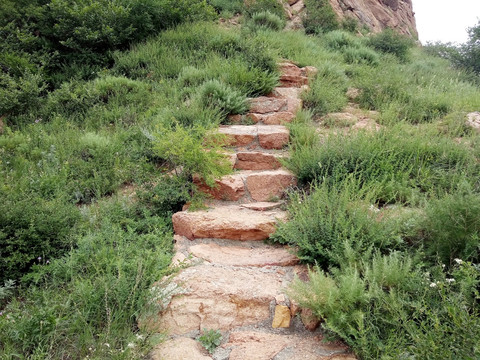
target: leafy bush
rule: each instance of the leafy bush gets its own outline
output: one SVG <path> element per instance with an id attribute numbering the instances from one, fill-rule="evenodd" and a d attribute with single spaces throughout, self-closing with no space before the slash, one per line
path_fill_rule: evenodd
<path id="1" fill-rule="evenodd" d="M 386 256 L 376 255 L 370 260 L 355 264 L 349 264 L 340 269 L 333 269 L 330 276 L 317 269 L 311 272 L 307 283 L 297 280 L 292 287 L 292 296 L 301 306 L 309 308 L 320 318 L 325 320 L 323 326 L 346 341 L 360 358 L 371 359 L 430 358 L 428 359 L 466 359 L 478 357 L 480 353 L 476 341 L 480 335 L 480 324 L 474 298 L 479 295 L 475 287 L 479 284 L 478 272 L 473 264 L 463 264 L 455 268 L 450 274 L 443 273 L 441 269 L 434 268 L 436 278 L 431 279 L 430 274 L 415 268 L 411 260 L 403 254 L 395 253 Z"/>
<path id="2" fill-rule="evenodd" d="M 338 29 L 340 26 L 338 19 L 328 0 L 305 0 L 306 11 L 306 15 L 303 19 L 303 23 L 305 30 L 307 34 L 319 34 L 327 32 Z"/>
<path id="3" fill-rule="evenodd" d="M 224 115 L 233 114 L 241 114 L 247 111 L 249 108 L 246 97 L 238 92 L 223 84 L 217 80 L 210 80 L 204 84 L 199 90 L 199 97 L 202 104 L 206 107 L 213 107 L 219 109 Z"/>
<path id="4" fill-rule="evenodd" d="M 379 63 L 379 57 L 377 53 L 367 48 L 362 47 L 360 48 L 348 48 L 344 50 L 344 58 L 347 63 L 352 64 L 366 64 L 372 66 L 377 66 Z"/>
<path id="5" fill-rule="evenodd" d="M 285 25 L 284 21 L 279 17 L 277 15 L 273 14 L 268 11 L 264 11 L 257 13 L 253 14 L 250 21 L 251 26 L 256 29 L 269 29 L 278 31 L 283 29 Z"/>
<path id="6" fill-rule="evenodd" d="M 33 284 L 22 292 L 22 299 L 11 301 L 3 310 L 4 316 L 0 316 L 0 328 L 2 339 L 1 355 L 9 358 L 13 353 L 24 357 L 59 358 L 70 357 L 81 358 L 93 356 L 99 358 L 137 359 L 145 356 L 149 350 L 145 334 L 139 334 L 137 322 L 140 316 L 159 310 L 152 307 L 152 297 L 160 295 L 151 290 L 152 284 L 166 274 L 170 262 L 172 249 L 171 234 L 163 219 L 150 214 L 142 208 L 121 200 L 111 200 L 82 211 L 91 225 L 86 235 L 77 235 L 76 247 L 63 257 L 38 265 L 23 281 Z"/>
<path id="7" fill-rule="evenodd" d="M 428 253 L 434 259 L 438 258 L 442 263 L 452 265 L 455 258 L 477 262 L 480 258 L 480 197 L 476 194 L 467 189 L 460 189 L 438 200 L 430 202 L 426 209 L 426 217 L 425 222 L 422 227 L 423 238 L 423 242 Z"/>
<path id="8" fill-rule="evenodd" d="M 328 47 L 334 50 L 342 50 L 346 48 L 358 48 L 362 46 L 360 39 L 353 35 L 347 32 L 340 30 L 335 30 L 327 33 L 323 38 L 323 40 Z"/>
<path id="9" fill-rule="evenodd" d="M 382 32 L 378 34 L 371 36 L 368 40 L 367 44 L 376 50 L 385 53 L 392 54 L 402 61 L 406 61 L 409 49 L 414 45 L 413 41 L 409 38 L 405 36 L 399 34 L 390 29 L 387 29 Z"/>
<path id="10" fill-rule="evenodd" d="M 331 181 L 344 178 L 350 175 L 354 177 L 367 188 L 374 184 L 378 184 L 377 201 L 381 203 L 401 202 L 414 203 L 419 200 L 419 196 L 431 196 L 455 189 L 456 184 L 466 177 L 475 176 L 476 171 L 475 161 L 468 149 L 455 143 L 451 140 L 430 134 L 428 138 L 422 130 L 410 131 L 408 137 L 404 136 L 405 127 L 399 127 L 373 134 L 359 133 L 346 136 L 332 136 L 325 139 L 321 146 L 316 145 L 298 146 L 290 158 L 289 165 L 290 169 L 295 172 L 301 182 L 306 183 L 316 180 Z"/>
<path id="11" fill-rule="evenodd" d="M 280 2 L 276 0 L 246 0 L 245 3 L 245 8 L 247 17 L 253 17 L 254 14 L 262 12 L 267 11 L 277 16 L 282 19 L 286 18 L 285 17 L 285 12 Z"/>
<path id="12" fill-rule="evenodd" d="M 78 211 L 73 205 L 66 203 L 61 199 L 47 201 L 34 196 L 15 197 L 2 194 L 2 201 L 0 205 L 0 253 L 2 260 L 0 264 L 0 282 L 10 279 L 16 280 L 29 271 L 32 265 L 42 263 L 62 255 L 70 249 L 75 228 L 80 219 Z"/>
<path id="13" fill-rule="evenodd" d="M 331 266 L 337 266 L 344 262 L 346 249 L 358 257 L 372 252 L 374 248 L 384 250 L 391 249 L 395 244 L 396 238 L 384 224 L 377 221 L 375 211 L 369 210 L 368 200 L 363 199 L 357 185 L 353 182 L 349 184 L 337 184 L 330 186 L 326 183 L 312 187 L 310 195 L 302 193 L 292 195 L 289 207 L 290 219 L 289 223 L 281 224 L 272 238 L 277 242 L 294 245 L 298 248 L 298 255 L 301 260 L 316 264 L 325 269 Z"/>
<path id="14" fill-rule="evenodd" d="M 217 330 L 209 329 L 211 330 L 203 329 L 203 333 L 198 339 L 198 340 L 207 351 L 211 354 L 215 351 L 216 348 L 220 345 L 222 337 L 221 333 Z"/>
<path id="15" fill-rule="evenodd" d="M 302 93 L 302 98 L 304 102 L 304 106 L 312 111 L 313 115 L 318 116 L 325 115 L 326 113 L 338 111 L 344 107 L 347 103 L 346 93 L 348 80 L 342 68 L 335 64 L 329 63 L 325 63 L 318 70 L 318 72 L 315 78 L 310 84 L 310 90 Z"/>
<path id="16" fill-rule="evenodd" d="M 225 157 L 220 151 L 220 147 L 224 141 L 223 137 L 219 134 L 211 132 L 207 133 L 205 129 L 197 126 L 191 129 L 186 129 L 178 124 L 173 124 L 173 128 L 168 128 L 164 125 L 159 125 L 152 135 L 154 146 L 154 151 L 161 157 L 174 169 L 180 168 L 183 174 L 186 178 L 190 178 L 195 174 L 199 175 L 207 185 L 214 186 L 214 179 L 226 174 L 230 172 L 230 165 Z"/>

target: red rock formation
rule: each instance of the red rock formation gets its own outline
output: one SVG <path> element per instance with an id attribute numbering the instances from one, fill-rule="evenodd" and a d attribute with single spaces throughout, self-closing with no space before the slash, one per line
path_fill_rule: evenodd
<path id="1" fill-rule="evenodd" d="M 330 0 L 332 7 L 340 19 L 344 19 L 346 17 L 350 17 L 358 20 L 360 24 L 368 26 L 374 32 L 379 32 L 387 28 L 391 28 L 400 33 L 416 38 L 417 36 L 416 24 L 412 4 L 412 0 Z"/>

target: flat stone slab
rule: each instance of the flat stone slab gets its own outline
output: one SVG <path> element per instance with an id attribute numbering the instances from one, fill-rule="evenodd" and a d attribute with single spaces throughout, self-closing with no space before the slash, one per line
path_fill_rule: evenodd
<path id="1" fill-rule="evenodd" d="M 254 142 L 257 136 L 257 129 L 255 126 L 241 125 L 224 125 L 219 127 L 218 132 L 227 135 L 228 139 L 228 144 L 232 146 L 246 146 Z"/>
<path id="2" fill-rule="evenodd" d="M 265 149 L 281 149 L 287 145 L 289 140 L 289 131 L 285 126 L 279 125 L 225 125 L 220 127 L 218 131 L 223 134 L 227 135 L 229 146 L 244 147 L 242 146 L 254 147 L 257 139 L 260 146 Z"/>
<path id="3" fill-rule="evenodd" d="M 317 360 L 353 360 L 357 358 L 347 353 L 346 347 L 339 344 L 334 344 L 323 343 L 321 336 L 307 335 L 291 335 L 275 334 L 258 331 L 235 331 L 230 333 L 229 342 L 223 345 L 224 348 L 231 349 L 229 360 L 290 360 L 294 359 Z"/>
<path id="4" fill-rule="evenodd" d="M 237 152 L 236 162 L 234 166 L 236 169 L 245 170 L 271 170 L 280 168 L 281 164 L 279 160 L 282 156 L 275 154 L 254 151 L 250 152 Z"/>
<path id="5" fill-rule="evenodd" d="M 287 188 L 294 186 L 296 186 L 297 182 L 296 176 L 287 170 L 279 169 L 280 170 L 263 171 L 250 174 L 246 177 L 246 186 L 252 199 L 256 201 L 268 201 L 282 196 Z"/>
<path id="6" fill-rule="evenodd" d="M 212 196 L 213 198 L 223 200 L 236 201 L 243 197 L 245 193 L 245 189 L 243 177 L 238 174 L 232 175 L 227 175 L 215 180 L 215 187 L 210 187 L 204 183 L 201 179 L 194 178 L 194 184 L 196 184 L 198 189 L 203 192 Z"/>
<path id="7" fill-rule="evenodd" d="M 230 330 L 236 327 L 245 326 L 259 323 L 270 318 L 270 303 L 274 300 L 276 295 L 282 292 L 287 283 L 285 273 L 274 270 L 266 271 L 262 268 L 256 267 L 229 267 L 206 265 L 198 265 L 183 270 L 172 279 L 172 284 L 178 287 L 177 295 L 173 296 L 163 312 L 148 319 L 145 324 L 149 330 L 165 331 L 170 335 L 181 335 L 204 329 Z"/>
<path id="8" fill-rule="evenodd" d="M 201 244 L 190 246 L 189 251 L 195 256 L 211 263 L 235 266 L 252 266 L 256 267 L 273 266 L 292 266 L 299 263 L 299 259 L 284 247 L 277 247 L 269 246 L 254 248 L 249 248 L 237 246 L 222 246 L 212 243 L 207 244 Z"/>
<path id="9" fill-rule="evenodd" d="M 153 360 L 210 360 L 213 358 L 206 355 L 206 350 L 196 341 L 190 338 L 183 337 L 179 337 L 174 339 L 170 339 L 164 342 L 159 345 L 152 351 L 151 358 Z"/>
<path id="10" fill-rule="evenodd" d="M 278 202 L 257 202 L 242 204 L 239 206 L 241 207 L 257 211 L 263 211 L 272 210 L 278 208 L 284 204 L 284 202 L 280 201 Z"/>
<path id="11" fill-rule="evenodd" d="M 287 103 L 286 99 L 280 98 L 262 96 L 254 99 L 250 99 L 250 112 L 262 114 L 276 112 L 283 111 L 287 108 Z"/>
<path id="12" fill-rule="evenodd" d="M 288 129 L 284 126 L 280 125 L 258 125 L 257 130 L 258 138 L 260 146 L 265 149 L 281 149 L 287 145 L 289 141 L 290 134 Z"/>
<path id="13" fill-rule="evenodd" d="M 287 215 L 286 211 L 276 210 L 260 212 L 243 208 L 237 205 L 229 205 L 225 206 L 218 206 L 212 209 L 197 211 L 194 212 L 186 211 L 175 213 L 172 218 L 175 233 L 186 237 L 191 240 L 198 238 L 212 238 L 238 240 L 265 240 L 275 232 L 277 222 L 286 220 Z"/>
<path id="14" fill-rule="evenodd" d="M 264 114 L 250 113 L 246 115 L 251 120 L 256 123 L 261 123 L 267 125 L 281 125 L 286 123 L 290 123 L 295 117 L 294 113 L 290 111 L 280 111 L 282 112 L 277 112 Z M 287 100 L 287 108 L 295 108 L 295 106 L 291 100 Z"/>

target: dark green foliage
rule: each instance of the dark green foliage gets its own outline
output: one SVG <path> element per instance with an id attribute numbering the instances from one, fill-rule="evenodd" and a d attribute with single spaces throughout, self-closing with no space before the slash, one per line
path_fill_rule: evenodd
<path id="1" fill-rule="evenodd" d="M 188 180 L 181 176 L 165 176 L 156 184 L 146 184 L 143 189 L 140 189 L 137 193 L 140 202 L 150 210 L 154 214 L 163 218 L 168 219 L 176 212 L 181 211 L 184 204 L 190 200 L 193 189 L 192 185 Z"/>
<path id="2" fill-rule="evenodd" d="M 280 2 L 276 0 L 245 0 L 245 9 L 247 17 L 253 17 L 254 14 L 262 12 L 267 11 L 277 16 L 282 19 L 286 18 L 285 17 L 285 12 Z"/>
<path id="3" fill-rule="evenodd" d="M 334 30 L 324 35 L 323 39 L 328 47 L 334 50 L 344 50 L 347 48 L 359 48 L 362 46 L 361 42 L 359 38 L 347 32 L 340 30 Z"/>
<path id="4" fill-rule="evenodd" d="M 247 111 L 249 107 L 245 96 L 222 83 L 217 80 L 210 80 L 201 86 L 199 90 L 199 97 L 202 104 L 206 107 L 210 107 L 217 108 L 223 115 L 234 114 L 241 114 Z"/>
<path id="5" fill-rule="evenodd" d="M 424 133 L 417 131 L 410 132 L 407 138 L 404 133 L 405 127 L 398 127 L 395 129 L 372 134 L 359 133 L 346 136 L 330 137 L 320 146 L 315 145 L 302 147 L 298 147 L 289 160 L 289 166 L 298 176 L 301 182 L 310 182 L 316 179 L 327 181 L 353 176 L 367 187 L 378 184 L 377 201 L 382 203 L 397 202 L 415 202 L 420 193 L 442 192 L 452 190 L 464 175 L 473 176 L 476 172 L 475 160 L 466 147 L 456 144 L 448 139 L 430 135 L 427 141 Z"/>
<path id="6" fill-rule="evenodd" d="M 198 340 L 207 351 L 211 354 L 215 351 L 216 348 L 220 345 L 222 338 L 220 331 L 211 329 L 210 330 L 204 329 L 203 328 L 203 333 L 198 339 Z"/>
<path id="7" fill-rule="evenodd" d="M 319 34 L 327 32 L 338 29 L 340 26 L 338 19 L 328 0 L 305 0 L 306 11 L 306 15 L 303 19 L 303 24 L 305 28 L 306 33 L 311 34 Z"/>
<path id="8" fill-rule="evenodd" d="M 426 218 L 422 228 L 422 240 L 429 255 L 434 259 L 439 259 L 442 263 L 452 265 L 455 258 L 476 262 L 480 261 L 480 196 L 468 189 L 460 189 L 438 200 L 431 202 L 426 209 Z"/>
<path id="9" fill-rule="evenodd" d="M 45 261 L 61 256 L 72 247 L 72 236 L 76 230 L 76 225 L 79 220 L 79 213 L 75 206 L 64 202 L 60 199 L 46 201 L 35 196 L 13 196 L 1 190 L 0 217 L 0 282 L 9 279 L 18 279 L 29 270 L 32 265 L 45 263 Z"/>
<path id="10" fill-rule="evenodd" d="M 215 8 L 215 10 L 221 14 L 227 12 L 233 14 L 243 13 L 244 9 L 245 9 L 243 0 L 208 0 L 208 3 Z"/>
<path id="11" fill-rule="evenodd" d="M 285 22 L 281 18 L 276 15 L 271 13 L 268 11 L 264 11 L 257 13 L 253 14 L 250 21 L 251 27 L 255 29 L 269 29 L 277 31 L 281 30 L 285 27 Z"/>
<path id="12" fill-rule="evenodd" d="M 304 107 L 312 111 L 313 115 L 318 116 L 324 115 L 330 112 L 340 111 L 347 103 L 347 99 L 345 95 L 347 89 L 346 85 L 348 80 L 342 67 L 329 63 L 325 63 L 317 70 L 319 70 L 315 78 L 310 84 L 311 90 L 302 94 L 302 96 L 304 103 Z"/>
<path id="13" fill-rule="evenodd" d="M 152 284 L 162 278 L 170 261 L 171 235 L 163 219 L 152 215 L 142 207 L 116 200 L 102 203 L 100 207 L 83 211 L 92 225 L 85 235 L 77 235 L 75 240 L 76 248 L 56 260 L 50 259 L 48 263 L 42 261 L 23 281 L 33 284 L 22 295 L 22 301 L 12 301 L 3 311 L 4 316 L 0 316 L 0 330 L 2 334 L 2 355 L 21 354 L 27 357 L 41 354 L 41 358 L 59 358 L 70 357 L 75 353 L 75 358 L 94 357 L 131 359 L 144 357 L 144 343 L 132 333 L 132 329 L 137 329 L 137 321 L 141 314 L 158 311 L 154 304 L 162 297 L 160 285 L 157 291 L 151 290 Z M 128 348 L 126 343 L 134 343 L 136 348 Z"/>
<path id="14" fill-rule="evenodd" d="M 407 59 L 409 48 L 413 47 L 414 43 L 412 39 L 405 36 L 397 33 L 390 29 L 387 29 L 382 32 L 378 34 L 370 36 L 367 42 L 369 46 L 380 52 L 391 54 L 395 55 L 400 61 L 406 61 Z"/>
<path id="15" fill-rule="evenodd" d="M 364 47 L 359 48 L 348 48 L 343 51 L 345 62 L 351 64 L 366 64 L 372 66 L 377 66 L 379 63 L 379 58 L 378 54 L 374 51 Z"/>
<path id="16" fill-rule="evenodd" d="M 293 296 L 300 305 L 312 309 L 319 318 L 325 319 L 323 326 L 346 341 L 360 358 L 365 359 L 473 359 L 479 357 L 478 340 L 480 333 L 480 325 L 478 310 L 475 306 L 480 280 L 476 266 L 470 263 L 459 264 L 449 273 L 444 273 L 440 267 L 432 268 L 433 275 L 416 267 L 406 254 L 394 253 L 387 256 L 374 255 L 371 259 L 355 263 L 346 264 L 340 269 L 333 269 L 330 276 L 317 269 L 310 273 L 310 283 L 296 281 L 293 287 Z"/>
<path id="17" fill-rule="evenodd" d="M 325 183 L 311 188 L 308 196 L 304 193 L 292 195 L 289 210 L 291 217 L 287 223 L 281 225 L 272 238 L 276 241 L 284 244 L 288 244 L 298 247 L 298 256 L 303 261 L 316 264 L 325 270 L 331 266 L 338 266 L 345 261 L 345 252 L 350 251 L 356 258 L 372 252 L 375 248 L 384 251 L 393 248 L 396 239 L 383 224 L 375 220 L 375 211 L 368 208 L 368 201 L 362 199 L 362 192 L 353 181 L 348 185 L 337 184 L 329 185 Z"/>

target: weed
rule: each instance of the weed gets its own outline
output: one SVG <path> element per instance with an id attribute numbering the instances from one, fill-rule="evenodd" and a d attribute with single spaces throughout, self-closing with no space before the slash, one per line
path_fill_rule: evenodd
<path id="1" fill-rule="evenodd" d="M 207 330 L 208 329 L 203 329 L 203 333 L 202 335 L 198 337 L 198 340 L 207 351 L 211 354 L 215 351 L 216 348 L 220 345 L 222 338 L 220 331 L 211 329 Z"/>

